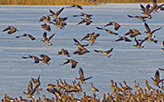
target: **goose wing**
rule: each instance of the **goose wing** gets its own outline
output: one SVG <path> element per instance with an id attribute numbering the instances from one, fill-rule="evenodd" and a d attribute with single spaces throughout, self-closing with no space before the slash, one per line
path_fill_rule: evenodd
<path id="1" fill-rule="evenodd" d="M 141 44 L 149 38 L 150 37 L 147 37 L 141 41 L 140 44 Z"/>
<path id="2" fill-rule="evenodd" d="M 151 31 L 147 23 L 145 23 L 145 28 L 147 32 L 151 32 Z"/>
<path id="3" fill-rule="evenodd" d="M 159 70 L 164 71 L 164 68 L 158 68 Z"/>
<path id="4" fill-rule="evenodd" d="M 104 28 L 96 27 L 97 29 L 102 30 L 106 30 Z"/>
<path id="5" fill-rule="evenodd" d="M 132 33 L 133 32 L 132 29 L 128 29 L 130 30 L 124 35 L 128 35 Z"/>
<path id="6" fill-rule="evenodd" d="M 8 27 L 3 30 L 3 32 L 11 29 L 9 25 Z"/>
<path id="7" fill-rule="evenodd" d="M 39 56 L 43 58 L 43 60 L 45 60 L 46 62 L 50 61 L 51 58 L 48 56 L 44 54 L 42 54 Z"/>
<path id="8" fill-rule="evenodd" d="M 89 77 L 84 79 L 84 81 L 92 78 L 92 76 Z"/>
<path id="9" fill-rule="evenodd" d="M 39 58 L 35 56 L 30 56 L 29 54 L 29 57 L 34 59 L 35 60 L 34 63 L 39 63 L 40 59 Z"/>
<path id="10" fill-rule="evenodd" d="M 93 50 L 96 52 L 101 52 L 101 50 Z"/>
<path id="11" fill-rule="evenodd" d="M 56 13 L 51 10 L 50 11 L 49 9 L 50 13 L 54 14 Z"/>
<path id="12" fill-rule="evenodd" d="M 112 52 L 113 48 L 112 47 L 111 49 L 104 52 L 108 53 Z"/>
<path id="13" fill-rule="evenodd" d="M 27 88 L 29 94 L 33 89 L 33 85 L 31 81 L 30 80 Z"/>
<path id="14" fill-rule="evenodd" d="M 115 40 L 115 42 L 119 41 L 124 40 L 123 37 L 119 37 L 119 38 Z"/>
<path id="15" fill-rule="evenodd" d="M 111 25 L 112 25 L 112 22 L 107 23 L 109 24 L 104 25 L 104 27 Z"/>
<path id="16" fill-rule="evenodd" d="M 132 41 L 128 38 L 126 37 L 125 37 L 125 41 L 130 42 Z"/>
<path id="17" fill-rule="evenodd" d="M 69 59 L 66 59 L 68 60 L 61 65 L 66 65 L 64 64 L 70 63 Z"/>
<path id="18" fill-rule="evenodd" d="M 49 41 L 55 34 L 55 33 L 51 35 L 48 39 Z"/>
<path id="19" fill-rule="evenodd" d="M 156 6 L 157 5 L 157 1 L 155 0 L 153 0 L 152 4 L 154 5 L 152 6 Z"/>
<path id="20" fill-rule="evenodd" d="M 115 24 L 115 28 L 113 29 L 117 30 L 121 27 L 118 23 L 114 22 Z"/>
<path id="21" fill-rule="evenodd" d="M 140 5 L 141 9 L 140 10 L 144 12 L 145 12 L 145 8 L 141 3 Z"/>
<path id="22" fill-rule="evenodd" d="M 161 27 L 156 29 L 151 32 L 152 34 L 156 31 L 161 29 Z"/>
<path id="23" fill-rule="evenodd" d="M 39 84 L 35 86 L 33 90 L 31 90 L 30 95 L 33 95 L 36 90 L 39 86 Z"/>
<path id="24" fill-rule="evenodd" d="M 158 70 L 157 69 L 154 77 L 156 78 L 154 79 L 158 81 L 159 79 L 160 81 L 160 74 Z"/>
<path id="25" fill-rule="evenodd" d="M 83 18 L 77 25 L 81 24 L 85 22 L 86 22 Z"/>
<path id="26" fill-rule="evenodd" d="M 44 32 L 43 35 L 44 40 L 47 40 L 47 32 Z"/>
<path id="27" fill-rule="evenodd" d="M 93 34 L 94 37 L 99 37 L 101 35 L 99 34 Z"/>
<path id="28" fill-rule="evenodd" d="M 89 37 L 89 34 L 88 34 L 82 38 L 81 41 Z"/>
<path id="29" fill-rule="evenodd" d="M 10 34 L 11 34 L 17 31 L 18 30 L 14 27 L 9 27 L 12 29 L 7 33 Z"/>
<path id="30" fill-rule="evenodd" d="M 64 7 L 62 8 L 56 12 L 57 17 L 64 9 Z"/>
<path id="31" fill-rule="evenodd" d="M 135 18 L 135 16 L 127 15 L 127 16 L 131 18 Z"/>
<path id="32" fill-rule="evenodd" d="M 80 79 L 84 79 L 84 73 L 82 68 L 80 66 L 79 71 L 79 75 Z"/>
<path id="33" fill-rule="evenodd" d="M 150 4 L 146 4 L 148 5 L 145 7 L 145 9 L 144 13 L 147 13 L 148 12 L 150 7 L 151 7 Z"/>
<path id="34" fill-rule="evenodd" d="M 137 46 L 139 43 L 135 37 L 134 41 L 135 40 Z"/>
<path id="35" fill-rule="evenodd" d="M 153 7 L 148 10 L 147 13 L 148 14 L 150 14 L 157 6 L 158 5 L 153 5 Z"/>
<path id="36" fill-rule="evenodd" d="M 83 9 L 83 7 L 79 5 L 75 4 L 74 3 L 74 7 L 81 9 Z"/>
<path id="37" fill-rule="evenodd" d="M 75 68 L 78 62 L 77 62 L 74 60 L 72 60 L 72 64 L 71 68 Z"/>
<path id="38" fill-rule="evenodd" d="M 29 34 L 26 36 L 28 37 L 32 40 L 35 40 L 35 37 Z"/>
<path id="39" fill-rule="evenodd" d="M 21 35 L 19 36 L 14 37 L 17 38 L 19 38 L 25 35 Z"/>
<path id="40" fill-rule="evenodd" d="M 73 37 L 74 42 L 78 44 L 80 44 L 78 40 L 74 38 Z"/>

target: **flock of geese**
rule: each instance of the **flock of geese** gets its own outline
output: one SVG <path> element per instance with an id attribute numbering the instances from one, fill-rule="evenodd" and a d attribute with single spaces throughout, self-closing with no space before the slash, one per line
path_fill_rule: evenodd
<path id="1" fill-rule="evenodd" d="M 48 86 L 47 91 L 53 94 L 56 97 L 47 98 L 44 93 L 42 101 L 41 97 L 35 100 L 34 93 L 37 91 L 41 92 L 42 88 L 40 86 L 41 84 L 40 79 L 40 75 L 36 79 L 32 77 L 27 86 L 27 91 L 21 92 L 26 95 L 30 99 L 23 99 L 21 95 L 19 98 L 21 99 L 16 98 L 12 98 L 6 94 L 4 94 L 4 98 L 1 100 L 4 102 L 55 102 L 53 101 L 60 102 L 101 102 L 99 101 L 106 102 L 160 102 L 164 102 L 164 96 L 162 91 L 151 87 L 148 83 L 148 80 L 145 81 L 146 83 L 145 89 L 140 88 L 140 84 L 134 81 L 134 88 L 137 92 L 131 93 L 133 88 L 127 85 L 126 81 L 123 80 L 124 86 L 119 82 L 120 87 L 117 86 L 117 82 L 111 80 L 110 87 L 113 91 L 111 95 L 110 93 L 106 94 L 104 92 L 102 99 L 96 97 L 95 93 L 100 91 L 94 86 L 92 82 L 91 83 L 90 89 L 94 92 L 92 96 L 87 95 L 82 89 L 81 84 L 86 84 L 86 80 L 92 79 L 92 76 L 85 78 L 83 69 L 79 66 L 79 77 L 72 81 L 72 85 L 68 84 L 65 80 L 60 79 L 56 80 L 57 84 L 50 84 L 46 85 Z M 143 43 L 147 40 L 156 43 L 159 41 L 155 39 L 154 33 L 159 30 L 161 30 L 161 27 L 151 30 L 149 25 L 145 21 L 152 18 L 151 13 L 159 10 L 164 11 L 164 4 L 159 5 L 156 0 L 153 0 L 153 5 L 147 4 L 145 8 L 141 3 L 140 5 L 143 16 L 136 16 L 138 15 L 133 16 L 128 14 L 127 16 L 130 18 L 136 18 L 144 22 L 145 30 L 147 37 L 142 39 L 137 39 L 137 36 L 141 34 L 139 30 L 135 29 L 131 29 L 123 36 L 119 36 L 120 37 L 114 41 L 116 42 L 120 41 L 131 42 L 133 37 L 136 43 L 134 46 L 137 48 L 144 48 Z M 83 8 L 82 6 L 75 4 L 67 7 L 63 7 L 55 13 L 53 10 L 49 10 L 50 14 L 46 16 L 41 17 L 39 21 L 42 22 L 46 22 L 40 26 L 46 31 L 42 35 L 44 39 L 40 41 L 44 43 L 48 46 L 52 46 L 51 40 L 55 35 L 55 33 L 48 37 L 46 33 L 51 31 L 51 24 L 63 30 L 65 26 L 67 26 L 66 19 L 67 21 L 67 17 L 59 17 L 60 13 L 65 9 L 74 7 L 82 10 Z M 75 54 L 82 55 L 91 52 L 86 48 L 89 44 L 84 45 L 80 43 L 84 40 L 87 41 L 92 45 L 96 44 L 96 39 L 101 35 L 94 32 L 93 33 L 89 33 L 82 37 L 80 41 L 73 37 L 74 45 L 77 45 L 77 50 L 72 53 Z M 33 59 L 35 64 L 36 63 L 42 62 L 48 65 L 50 64 L 51 57 L 45 54 L 41 54 L 40 57 L 32 55 L 26 56 L 22 56 L 23 59 Z M 71 68 L 76 68 L 78 61 L 70 58 L 70 52 L 66 49 L 61 49 L 58 53 L 59 55 L 63 55 L 68 57 L 64 63 L 60 64 L 60 66 L 71 63 Z M 164 69 L 160 68 L 155 72 L 154 77 L 151 77 L 152 81 L 156 86 L 164 91 L 163 81 L 164 79 L 160 79 L 160 75 L 159 70 L 164 72 Z M 116 22 L 110 22 L 101 27 L 96 27 L 96 29 L 108 32 L 109 34 L 113 34 L 117 36 L 120 35 L 119 34 L 104 27 L 113 25 L 116 32 L 122 26 Z M 81 12 L 79 15 L 73 15 L 73 17 L 80 17 L 78 16 L 84 17 L 76 24 L 79 25 L 84 23 L 87 26 L 92 23 L 92 15 Z M 112 52 L 114 48 L 110 48 L 109 50 L 105 51 L 95 49 L 94 51 L 102 54 L 110 58 Z M 12 34 L 20 30 L 13 26 L 7 26 L 2 32 L 8 31 L 8 34 Z M 34 41 L 36 39 L 33 35 L 24 33 L 23 35 L 16 36 L 16 38 L 27 37 Z M 75 98 L 72 94 L 76 92 L 80 94 L 83 93 L 83 97 L 79 98 Z M 160 49 L 164 50 L 164 48 Z M 162 83 L 161 85 L 160 87 L 160 83 Z M 164 47 L 164 40 L 163 45 Z M 54 20 L 51 19 L 54 18 Z"/>

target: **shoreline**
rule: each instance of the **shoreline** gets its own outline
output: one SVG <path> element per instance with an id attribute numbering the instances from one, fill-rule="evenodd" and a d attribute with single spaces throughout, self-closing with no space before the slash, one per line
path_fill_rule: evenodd
<path id="1" fill-rule="evenodd" d="M 35 1 L 31 0 L 28 1 L 24 0 L 2 0 L 1 2 L 0 0 L 0 5 L 70 5 L 74 4 L 83 5 L 99 5 L 109 3 L 152 3 L 152 0 L 145 0 L 147 1 L 143 0 L 134 0 L 136 1 L 130 0 L 121 0 L 123 1 L 117 0 L 111 0 L 113 1 L 109 0 L 111 1 L 105 0 L 95 0 L 97 1 L 89 0 L 84 0 L 78 1 L 70 0 L 64 1 L 56 0 L 55 2 L 52 0 L 40 0 L 42 1 L 38 0 L 33 0 Z M 159 0 L 156 2 L 160 3 L 164 3 L 164 1 L 163 0 Z"/>

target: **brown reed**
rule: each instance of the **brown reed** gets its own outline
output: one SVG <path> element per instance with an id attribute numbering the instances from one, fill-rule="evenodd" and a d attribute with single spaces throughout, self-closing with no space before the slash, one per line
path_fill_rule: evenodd
<path id="1" fill-rule="evenodd" d="M 69 5 L 73 4 L 86 5 L 98 5 L 102 3 L 149 3 L 147 2 L 151 3 L 153 1 L 151 0 L 96 0 L 94 3 L 93 0 L 0 0 L 0 5 Z M 158 3 L 164 3 L 164 0 L 157 0 Z"/>

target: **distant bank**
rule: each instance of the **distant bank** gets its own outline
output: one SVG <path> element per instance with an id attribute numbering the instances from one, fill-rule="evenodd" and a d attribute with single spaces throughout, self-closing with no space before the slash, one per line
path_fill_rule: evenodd
<path id="1" fill-rule="evenodd" d="M 98 5 L 102 3 L 148 3 L 148 2 L 150 3 L 154 0 L 0 0 L 0 5 L 70 5 L 74 4 L 85 5 Z M 157 0 L 158 3 L 164 3 L 164 0 Z"/>

